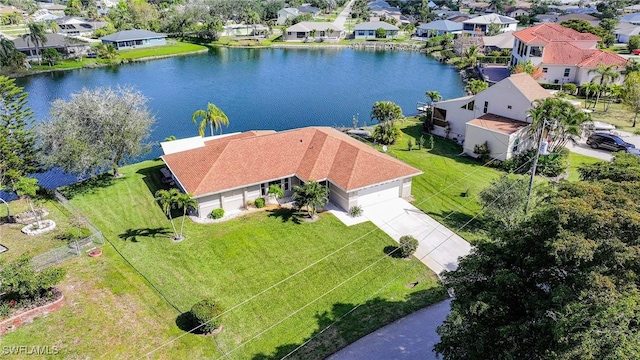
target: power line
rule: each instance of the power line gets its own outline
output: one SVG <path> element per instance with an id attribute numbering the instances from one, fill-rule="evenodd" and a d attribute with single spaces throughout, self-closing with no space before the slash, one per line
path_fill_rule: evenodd
<path id="1" fill-rule="evenodd" d="M 212 319 L 204 323 L 199 325 L 188 331 L 168 341 L 147 353 L 142 357 L 147 357 L 160 349 L 181 338 L 199 329 L 208 323 L 243 305 L 252 300 L 278 286 L 312 267 L 323 261 L 367 236 L 380 229 L 376 227 L 376 228 L 360 236 L 336 250 L 318 260 L 317 260 L 283 279 L 246 299 L 226 310 Z M 446 190 L 481 170 L 496 160 L 495 158 L 490 160 L 465 176 L 443 188 L 417 204 L 420 205 L 440 194 Z M 385 222 L 387 224 L 401 216 L 399 215 Z M 507 153 L 506 151 L 498 155 L 499 156 Z M 432 232 L 437 229 L 440 225 L 435 227 Z M 445 219 L 454 213 L 452 213 L 443 219 Z"/>

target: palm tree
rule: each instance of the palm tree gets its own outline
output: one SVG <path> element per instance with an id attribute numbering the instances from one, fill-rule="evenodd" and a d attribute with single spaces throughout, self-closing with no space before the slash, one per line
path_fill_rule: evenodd
<path id="1" fill-rule="evenodd" d="M 479 52 L 478 47 L 474 45 L 472 45 L 464 52 L 463 57 L 467 62 L 467 67 L 473 67 L 476 65 Z"/>
<path id="2" fill-rule="evenodd" d="M 488 88 L 488 83 L 482 80 L 476 79 L 471 79 L 467 84 L 465 88 L 465 90 L 474 95 Z"/>
<path id="3" fill-rule="evenodd" d="M 191 194 L 181 193 L 174 196 L 174 201 L 178 209 L 183 209 L 183 215 L 180 228 L 180 232 L 178 238 L 179 239 L 184 239 L 183 233 L 183 229 L 186 216 L 188 208 L 191 207 L 195 208 L 197 205 L 197 201 L 192 198 Z"/>
<path id="4" fill-rule="evenodd" d="M 596 73 L 594 80 L 597 78 L 599 79 L 599 84 L 600 88 L 597 94 L 596 100 L 594 104 L 594 110 L 597 106 L 597 104 L 604 90 L 606 85 L 616 81 L 620 76 L 620 72 L 618 71 L 617 66 L 613 65 L 607 66 L 600 62 L 596 68 L 589 70 L 589 74 Z"/>
<path id="5" fill-rule="evenodd" d="M 604 111 L 606 112 L 610 109 L 611 103 L 615 100 L 620 99 L 620 98 L 622 94 L 622 86 L 617 84 L 611 84 L 606 87 L 607 102 L 606 100 Z"/>
<path id="6" fill-rule="evenodd" d="M 155 198 L 159 203 L 164 213 L 169 217 L 174 233 L 174 239 L 180 238 L 179 237 L 171 214 L 171 210 L 175 207 L 175 200 L 181 193 L 175 188 L 168 190 L 162 189 L 158 190 L 155 194 Z"/>
<path id="7" fill-rule="evenodd" d="M 44 24 L 35 22 L 30 22 L 28 25 L 28 32 L 21 37 L 26 41 L 27 45 L 31 42 L 34 44 L 38 58 L 39 65 L 41 65 L 41 58 L 39 52 L 39 47 L 47 43 L 47 38 L 45 32 L 46 32 Z"/>
<path id="8" fill-rule="evenodd" d="M 297 208 L 307 207 L 308 214 L 312 219 L 316 214 L 318 207 L 323 207 L 328 201 L 328 188 L 315 181 L 310 181 L 294 187 L 293 200 L 294 200 Z"/>
<path id="9" fill-rule="evenodd" d="M 393 102 L 389 101 L 379 101 L 374 103 L 371 114 L 371 120 L 375 119 L 380 123 L 384 123 L 388 121 L 393 122 L 398 119 L 402 119 L 403 117 L 402 111 L 401 107 Z"/>
<path id="10" fill-rule="evenodd" d="M 586 107 L 588 110 L 589 106 L 589 96 L 593 94 L 594 96 L 599 90 L 600 86 L 597 84 L 593 82 L 589 82 L 582 85 L 583 90 L 585 95 L 585 101 Z"/>
<path id="11" fill-rule="evenodd" d="M 545 126 L 551 126 L 551 128 L 547 128 L 547 136 L 550 142 L 549 149 L 552 152 L 556 152 L 565 147 L 569 141 L 576 142 L 582 131 L 581 124 L 588 119 L 588 115 L 568 102 L 557 98 L 547 98 L 534 101 L 534 106 L 529 110 L 528 117 L 533 121 L 529 131 L 530 134 L 539 134 Z"/>
<path id="12" fill-rule="evenodd" d="M 222 134 L 222 125 L 228 126 L 229 122 L 227 115 L 220 109 L 215 105 L 211 103 L 208 103 L 207 110 L 198 110 L 194 112 L 192 116 L 192 120 L 195 125 L 197 118 L 202 118 L 202 119 L 199 125 L 199 135 L 204 136 L 206 125 L 209 124 L 212 137 L 214 134 L 214 128 L 220 130 L 220 134 Z"/>
<path id="13" fill-rule="evenodd" d="M 431 101 L 433 103 L 442 100 L 442 96 L 441 95 L 438 91 L 432 90 L 431 91 L 427 91 L 425 94 L 425 97 L 428 97 Z"/>

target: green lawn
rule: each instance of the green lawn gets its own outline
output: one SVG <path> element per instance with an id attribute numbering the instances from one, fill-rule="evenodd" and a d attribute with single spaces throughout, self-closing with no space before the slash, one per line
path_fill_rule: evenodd
<path id="1" fill-rule="evenodd" d="M 593 120 L 608 123 L 615 125 L 618 129 L 632 133 L 636 131 L 640 130 L 640 124 L 635 128 L 632 127 L 632 121 L 634 117 L 634 113 L 628 110 L 624 104 L 620 103 L 612 103 L 608 111 L 604 111 L 605 102 L 601 99 L 598 104 L 597 108 L 591 113 L 591 117 Z M 585 105 L 585 98 L 583 97 L 570 96 L 571 99 L 582 101 L 582 104 Z M 589 104 L 592 106 L 593 99 L 589 98 Z"/>
<path id="2" fill-rule="evenodd" d="M 167 358 L 182 357 L 186 348 L 192 357 L 221 357 L 220 349 L 237 359 L 281 357 L 358 304 L 365 304 L 303 348 L 297 358 L 323 358 L 343 346 L 391 321 L 441 299 L 446 295 L 432 272 L 415 259 L 407 260 L 384 257 L 384 249 L 396 243 L 371 223 L 347 227 L 327 212 L 316 222 L 299 221 L 287 211 L 261 212 L 219 224 L 199 225 L 187 220 L 185 226 L 186 241 L 174 243 L 169 240 L 170 224 L 154 200 L 152 193 L 158 185 L 160 161 L 150 161 L 123 168 L 124 177 L 89 190 L 79 187 L 68 191 L 74 205 L 83 210 L 119 252 L 180 310 L 173 310 L 106 245 L 103 257 L 96 259 L 81 258 L 68 263 L 71 274 L 64 285 L 70 289 L 64 293 L 80 306 L 73 305 L 4 337 L 3 345 L 36 344 L 40 341 L 58 343 L 66 357 L 139 357 L 174 336 L 183 334 L 176 323 L 180 314 L 202 298 L 214 297 L 229 311 L 223 318 L 224 330 L 214 338 L 216 343 L 203 336 L 189 334 L 158 352 L 154 357 Z M 419 280 L 419 285 L 410 289 L 405 285 Z M 315 266 L 303 271 L 306 265 L 318 262 Z M 296 272 L 300 274 L 278 283 Z M 97 342 L 111 346 L 94 346 Z"/>
<path id="3" fill-rule="evenodd" d="M 570 164 L 568 170 L 569 175 L 567 180 L 572 181 L 579 181 L 579 176 L 578 167 L 583 164 L 589 164 L 601 161 L 603 160 L 579 154 L 572 152 L 570 152 L 568 160 Z"/>

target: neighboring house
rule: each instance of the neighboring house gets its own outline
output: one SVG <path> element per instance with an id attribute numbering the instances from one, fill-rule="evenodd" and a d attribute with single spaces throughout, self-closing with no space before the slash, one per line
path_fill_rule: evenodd
<path id="1" fill-rule="evenodd" d="M 223 36 L 240 37 L 266 37 L 269 32 L 269 27 L 265 25 L 259 24 L 255 24 L 251 25 L 247 24 L 231 24 L 223 26 L 223 30 L 220 34 Z"/>
<path id="2" fill-rule="evenodd" d="M 55 49 L 65 58 L 80 56 L 89 52 L 90 48 L 90 44 L 86 42 L 77 39 L 71 38 L 58 34 L 45 34 L 46 38 L 46 42 L 38 45 L 38 51 L 32 41 L 18 37 L 11 41 L 14 43 L 16 50 L 26 55 L 28 60 L 38 60 L 42 51 L 45 49 Z"/>
<path id="3" fill-rule="evenodd" d="M 64 5 L 52 3 L 44 2 L 38 2 L 37 4 L 38 8 L 47 10 L 51 13 L 58 16 L 65 16 L 64 12 L 66 8 L 66 6 Z"/>
<path id="4" fill-rule="evenodd" d="M 622 11 L 623 14 L 629 14 L 633 13 L 640 12 L 640 5 L 636 5 L 631 5 L 623 8 Z"/>
<path id="5" fill-rule="evenodd" d="M 538 81 L 542 83 L 573 83 L 579 85 L 591 81 L 597 74 L 589 73 L 600 64 L 617 67 L 623 72 L 627 60 L 619 55 L 612 52 L 608 52 L 597 49 L 597 43 L 601 40 L 598 36 L 588 33 L 581 33 L 554 23 L 544 23 L 514 33 L 515 41 L 512 51 L 511 66 L 528 61 L 542 69 L 543 75 Z"/>
<path id="6" fill-rule="evenodd" d="M 459 23 L 461 23 L 465 21 L 473 18 L 477 16 L 467 15 L 456 15 L 448 18 L 447 19 L 447 20 Z"/>
<path id="7" fill-rule="evenodd" d="M 507 160 L 520 151 L 529 149 L 533 143 L 526 134 L 530 121 L 528 114 L 535 100 L 547 98 L 553 96 L 550 92 L 542 88 L 531 76 L 525 73 L 512 75 L 476 95 L 463 97 L 434 103 L 432 112 L 434 128 L 433 133 L 447 138 L 454 139 L 463 144 L 464 152 L 471 156 L 477 157 L 473 152 L 475 146 L 487 142 L 493 158 L 500 160 Z"/>
<path id="8" fill-rule="evenodd" d="M 300 15 L 300 14 L 297 8 L 286 8 L 279 10 L 277 14 L 278 15 L 276 23 L 279 25 L 284 25 L 288 19 L 292 19 Z"/>
<path id="9" fill-rule="evenodd" d="M 560 15 L 552 14 L 538 14 L 540 15 L 535 15 L 535 19 L 537 19 L 538 23 L 545 23 L 550 22 L 555 23 L 559 23 L 558 16 Z"/>
<path id="10" fill-rule="evenodd" d="M 463 32 L 471 34 L 480 34 L 478 33 L 486 34 L 489 29 L 489 24 L 498 24 L 500 27 L 500 32 L 515 31 L 518 23 L 518 21 L 510 17 L 499 15 L 494 13 L 481 16 L 466 20 L 462 22 L 463 26 Z"/>
<path id="11" fill-rule="evenodd" d="M 614 31 L 614 35 L 616 36 L 616 41 L 620 43 L 628 43 L 631 36 L 635 36 L 640 35 L 640 26 L 629 23 L 625 23 L 621 22 L 616 27 Z"/>
<path id="12" fill-rule="evenodd" d="M 557 22 L 561 23 L 565 21 L 574 20 L 584 20 L 590 23 L 590 25 L 597 27 L 599 27 L 599 25 L 600 19 L 594 16 L 588 14 L 576 13 L 573 13 L 569 14 L 561 15 L 557 16 L 558 21 Z"/>
<path id="13" fill-rule="evenodd" d="M 380 28 L 384 29 L 386 34 L 385 38 L 389 38 L 394 39 L 398 36 L 399 29 L 398 27 L 382 21 L 376 21 L 372 22 L 366 22 L 355 25 L 354 29 L 354 33 L 355 39 L 376 39 L 376 30 Z"/>
<path id="14" fill-rule="evenodd" d="M 28 12 L 22 9 L 18 8 L 14 6 L 10 6 L 0 5 L 0 15 L 4 15 L 9 14 L 16 13 L 24 17 L 28 16 Z"/>
<path id="15" fill-rule="evenodd" d="M 51 12 L 45 9 L 39 9 L 30 16 L 34 20 L 32 21 L 38 22 L 54 20 L 55 20 L 60 18 L 64 16 L 56 15 L 52 14 Z"/>
<path id="16" fill-rule="evenodd" d="M 69 36 L 83 36 L 88 37 L 92 34 L 94 30 L 99 29 L 105 27 L 107 23 L 99 21 L 88 20 L 74 17 L 63 17 L 55 20 L 58 24 L 58 33 Z"/>
<path id="17" fill-rule="evenodd" d="M 623 16 L 619 19 L 621 23 L 628 23 L 636 25 L 640 25 L 640 12 L 638 13 L 634 13 Z"/>
<path id="18" fill-rule="evenodd" d="M 463 27 L 462 23 L 452 21 L 448 20 L 437 20 L 424 24 L 422 24 L 416 28 L 416 35 L 423 37 L 430 37 L 439 36 L 447 34 L 458 34 L 462 33 L 462 29 Z"/>
<path id="19" fill-rule="evenodd" d="M 475 12 L 479 12 L 481 13 L 487 11 L 491 5 L 487 2 L 470 2 L 466 4 L 465 3 L 465 8 L 469 9 L 471 11 Z"/>
<path id="20" fill-rule="evenodd" d="M 101 38 L 102 43 L 106 45 L 113 45 L 116 50 L 131 49 L 135 48 L 159 46 L 166 45 L 166 35 L 146 30 L 133 29 L 135 30 L 127 30 L 118 32 Z"/>
<path id="21" fill-rule="evenodd" d="M 511 50 L 513 48 L 515 40 L 514 33 L 512 32 L 506 32 L 493 36 L 483 36 L 483 40 L 485 52 L 488 53 L 494 51 L 501 51 L 507 49 Z"/>
<path id="22" fill-rule="evenodd" d="M 300 14 L 300 15 L 311 14 L 314 19 L 317 16 L 322 12 L 319 8 L 307 5 L 304 5 L 297 8 L 297 9 Z"/>
<path id="23" fill-rule="evenodd" d="M 308 181 L 317 181 L 329 188 L 329 202 L 347 211 L 357 205 L 364 206 L 395 198 L 411 196 L 411 179 L 422 172 L 355 139 L 335 129 L 326 127 L 308 127 L 278 132 L 270 131 L 254 131 L 203 138 L 198 137 L 161 143 L 164 153 L 162 158 L 181 190 L 192 195 L 197 202 L 198 216 L 205 219 L 213 209 L 221 208 L 227 211 L 236 211 L 246 207 L 247 203 L 266 196 L 270 185 L 280 185 L 286 198 L 292 197 L 294 187 Z"/>
<path id="24" fill-rule="evenodd" d="M 284 41 L 298 41 L 302 42 L 313 41 L 338 41 L 344 37 L 344 30 L 329 22 L 301 22 L 299 23 L 287 28 L 284 37 Z"/>
<path id="25" fill-rule="evenodd" d="M 528 16 L 532 14 L 532 10 L 529 8 L 521 8 L 515 7 L 505 11 L 505 15 L 512 18 L 517 18 L 515 17 L 526 15 Z"/>

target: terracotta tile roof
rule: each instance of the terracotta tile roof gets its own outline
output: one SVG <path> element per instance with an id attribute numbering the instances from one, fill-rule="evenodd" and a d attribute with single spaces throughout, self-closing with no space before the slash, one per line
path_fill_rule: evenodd
<path id="1" fill-rule="evenodd" d="M 467 123 L 473 125 L 487 129 L 504 134 L 510 135 L 524 128 L 529 125 L 528 123 L 497 115 L 488 113 L 480 117 L 472 120 Z"/>
<path id="2" fill-rule="evenodd" d="M 597 49 L 583 49 L 569 43 L 563 42 L 553 42 L 545 46 L 541 65 L 547 64 L 564 65 L 571 65 L 583 67 L 594 68 L 601 63 L 607 66 L 615 65 L 622 66 L 627 63 L 627 60 L 619 55 L 611 52 L 607 52 Z"/>
<path id="3" fill-rule="evenodd" d="M 549 91 L 545 89 L 534 79 L 530 75 L 526 73 L 517 73 L 512 75 L 498 83 L 498 84 L 510 82 L 512 86 L 522 93 L 530 102 L 540 99 L 551 97 L 552 95 Z"/>
<path id="4" fill-rule="evenodd" d="M 327 179 L 344 190 L 350 191 L 387 181 L 420 174 L 421 171 L 378 151 L 359 141 L 334 129 L 326 127 L 309 127 L 273 133 L 247 132 L 206 142 L 204 147 L 166 155 L 162 158 L 187 192 L 196 196 L 214 193 L 295 175 L 305 181 Z"/>
<path id="5" fill-rule="evenodd" d="M 555 23 L 544 23 L 539 25 L 538 25 L 514 32 L 515 37 L 528 44 L 540 44 L 545 45 L 551 42 L 560 41 L 598 41 L 601 39 L 597 36 L 589 33 L 582 33 Z"/>

